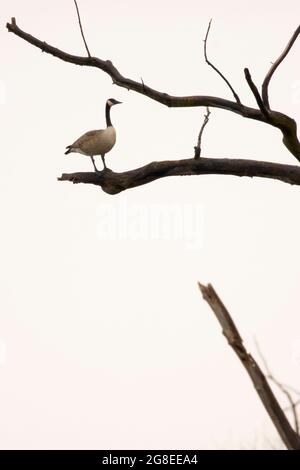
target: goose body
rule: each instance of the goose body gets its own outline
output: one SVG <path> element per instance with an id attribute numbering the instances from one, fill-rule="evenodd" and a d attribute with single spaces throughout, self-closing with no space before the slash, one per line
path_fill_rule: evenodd
<path id="1" fill-rule="evenodd" d="M 111 122 L 110 117 L 110 110 L 113 105 L 121 103 L 111 98 L 106 103 L 106 118 L 107 128 L 105 129 L 95 130 L 89 131 L 84 134 L 80 137 L 71 145 L 67 146 L 67 150 L 64 154 L 75 153 L 79 153 L 90 157 L 92 161 L 95 171 L 98 171 L 95 165 L 94 156 L 101 155 L 104 166 L 106 169 L 105 158 L 105 154 L 111 150 L 115 144 L 116 140 L 116 131 Z"/>
<path id="2" fill-rule="evenodd" d="M 114 145 L 116 141 L 116 132 L 114 126 L 110 126 L 105 129 L 95 130 L 89 131 L 84 134 L 71 145 L 66 153 L 72 153 L 70 152 L 79 153 L 88 156 L 102 155 L 107 153 L 111 150 Z"/>

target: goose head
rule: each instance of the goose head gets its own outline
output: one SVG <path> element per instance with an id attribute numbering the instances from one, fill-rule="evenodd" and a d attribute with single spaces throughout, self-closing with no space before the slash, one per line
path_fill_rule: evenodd
<path id="1" fill-rule="evenodd" d="M 117 104 L 121 104 L 123 103 L 112 98 L 110 98 L 107 100 L 107 104 L 110 108 L 111 107 Z"/>

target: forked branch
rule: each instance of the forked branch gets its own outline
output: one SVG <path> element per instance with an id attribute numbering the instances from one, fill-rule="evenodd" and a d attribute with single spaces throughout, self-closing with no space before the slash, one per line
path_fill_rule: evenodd
<path id="1" fill-rule="evenodd" d="M 264 113 L 259 109 L 251 108 L 240 103 L 235 95 L 237 102 L 213 96 L 200 95 L 188 96 L 173 96 L 164 92 L 158 91 L 142 83 L 123 76 L 110 60 L 105 60 L 95 57 L 84 57 L 72 55 L 48 44 L 25 32 L 18 27 L 14 18 L 12 18 L 11 23 L 7 23 L 7 30 L 43 51 L 50 54 L 66 62 L 78 65 L 98 68 L 108 74 L 112 79 L 114 84 L 139 93 L 169 107 L 183 107 L 202 106 L 222 109 L 236 113 L 244 117 L 266 123 L 280 129 L 283 135 L 283 143 L 294 156 L 300 161 L 300 143 L 298 139 L 296 122 L 290 117 L 282 113 L 274 111 L 270 111 L 267 119 Z"/>

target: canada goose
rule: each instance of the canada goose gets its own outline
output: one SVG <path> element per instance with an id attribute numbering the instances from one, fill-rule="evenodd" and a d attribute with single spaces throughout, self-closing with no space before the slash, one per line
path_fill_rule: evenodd
<path id="1" fill-rule="evenodd" d="M 96 155 L 101 155 L 102 160 L 105 168 L 106 168 L 105 159 L 105 154 L 110 151 L 113 147 L 116 141 L 116 133 L 115 129 L 112 125 L 110 117 L 110 111 L 111 107 L 117 104 L 121 104 L 122 103 L 112 98 L 107 100 L 105 109 L 107 129 L 95 130 L 89 131 L 84 134 L 72 144 L 66 147 L 68 149 L 64 154 L 75 153 L 79 153 L 90 157 L 92 161 L 94 168 L 96 172 L 98 171 L 95 164 L 94 157 Z"/>

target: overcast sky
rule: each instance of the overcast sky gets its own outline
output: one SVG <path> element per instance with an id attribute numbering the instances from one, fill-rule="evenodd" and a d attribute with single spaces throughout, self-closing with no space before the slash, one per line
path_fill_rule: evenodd
<path id="1" fill-rule="evenodd" d="M 65 147 L 86 131 L 105 126 L 104 105 L 109 96 L 124 102 L 112 109 L 112 121 L 117 130 L 117 143 L 106 159 L 108 167 L 116 171 L 130 170 L 155 160 L 190 158 L 205 111 L 201 108 L 169 109 L 147 98 L 112 85 L 111 79 L 99 70 L 74 66 L 49 56 L 10 33 L 3 26 L 13 15 L 22 29 L 70 53 L 85 55 L 73 1 L 9 0 L 1 2 L 1 45 L 2 63 L 0 79 L 1 125 L 1 208 L 0 425 L 0 446 L 4 449 L 109 449 L 226 449 L 279 447 L 280 441 L 244 370 L 222 336 L 218 323 L 197 289 L 197 281 L 212 283 L 230 311 L 251 352 L 256 356 L 255 337 L 277 379 L 300 389 L 300 361 L 299 302 L 300 256 L 299 189 L 276 181 L 219 176 L 176 177 L 164 179 L 111 197 L 97 187 L 56 181 L 61 172 L 92 171 L 91 159 L 78 155 L 64 156 Z M 248 66 L 256 83 L 260 85 L 271 63 L 281 53 L 300 20 L 299 0 L 287 0 L 275 6 L 268 1 L 196 1 L 78 0 L 91 54 L 111 61 L 127 76 L 174 95 L 207 94 L 231 99 L 230 90 L 203 60 L 203 40 L 210 17 L 214 19 L 208 45 L 209 58 L 226 74 L 245 104 L 255 105 L 243 76 L 243 68 Z M 279 130 L 213 108 L 205 132 L 202 156 L 248 158 L 294 164 L 297 160 L 283 147 Z M 300 114 L 299 40 L 269 85 L 271 106 L 299 120 Z"/>

